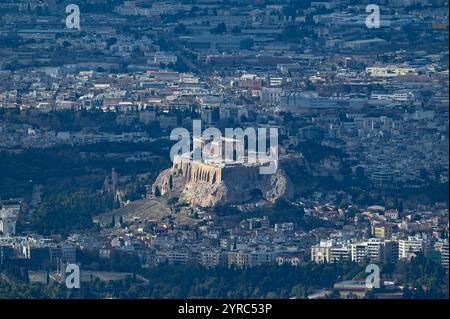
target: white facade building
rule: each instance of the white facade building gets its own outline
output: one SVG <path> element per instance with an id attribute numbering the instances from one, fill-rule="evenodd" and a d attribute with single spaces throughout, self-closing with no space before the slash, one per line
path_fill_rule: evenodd
<path id="1" fill-rule="evenodd" d="M 0 233 L 4 236 L 15 235 L 16 231 L 16 224 L 18 212 L 17 211 L 10 208 L 2 208 L 0 211 Z"/>
<path id="2" fill-rule="evenodd" d="M 414 256 L 418 253 L 424 251 L 425 245 L 424 239 L 420 238 L 412 237 L 408 237 L 408 239 L 399 241 L 399 258 L 402 259 L 409 259 Z"/>

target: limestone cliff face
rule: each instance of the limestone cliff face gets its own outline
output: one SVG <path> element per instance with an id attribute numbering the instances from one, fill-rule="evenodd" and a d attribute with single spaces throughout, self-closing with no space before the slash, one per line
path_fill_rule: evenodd
<path id="1" fill-rule="evenodd" d="M 171 192 L 176 192 L 180 194 L 180 199 L 194 206 L 206 207 L 229 204 L 235 204 L 242 203 L 262 198 L 272 202 L 280 198 L 287 199 L 291 199 L 293 195 L 293 185 L 283 168 L 279 168 L 275 174 L 267 175 L 259 174 L 259 168 L 235 165 L 222 167 L 218 167 L 196 162 L 176 162 L 172 167 L 161 172 L 153 185 L 153 192 L 157 187 L 162 195 Z"/>

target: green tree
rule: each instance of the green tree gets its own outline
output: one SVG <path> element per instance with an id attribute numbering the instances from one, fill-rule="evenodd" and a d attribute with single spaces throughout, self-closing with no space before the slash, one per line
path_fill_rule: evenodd
<path id="1" fill-rule="evenodd" d="M 174 29 L 174 33 L 177 34 L 185 34 L 187 33 L 187 29 L 185 25 L 183 23 L 179 23 L 179 25 L 178 23 Z"/>
<path id="2" fill-rule="evenodd" d="M 173 188 L 173 177 L 171 174 L 169 177 L 169 190 L 172 190 Z"/>
<path id="3" fill-rule="evenodd" d="M 234 34 L 240 34 L 242 31 L 240 27 L 239 26 L 235 26 L 231 29 L 231 33 Z"/>
<path id="4" fill-rule="evenodd" d="M 210 30 L 212 31 L 209 31 L 213 34 L 222 34 L 227 32 L 227 27 L 225 23 L 223 22 L 219 24 L 214 28 Z"/>
<path id="5" fill-rule="evenodd" d="M 156 186 L 154 192 L 155 197 L 160 197 L 161 195 L 161 193 L 159 189 L 159 186 Z"/>
<path id="6" fill-rule="evenodd" d="M 243 49 L 249 50 L 250 49 L 253 47 L 254 43 L 253 39 L 249 39 L 251 38 L 247 39 L 244 39 L 240 41 L 240 48 Z"/>

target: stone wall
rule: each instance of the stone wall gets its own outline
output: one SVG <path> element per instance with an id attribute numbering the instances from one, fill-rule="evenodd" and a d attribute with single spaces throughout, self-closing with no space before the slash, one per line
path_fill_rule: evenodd
<path id="1" fill-rule="evenodd" d="M 181 159 L 174 162 L 173 167 L 173 171 L 181 175 L 185 178 L 187 182 L 204 182 L 212 184 L 222 181 L 222 168 L 214 166 L 208 165 L 204 163 L 192 161 L 186 161 Z"/>

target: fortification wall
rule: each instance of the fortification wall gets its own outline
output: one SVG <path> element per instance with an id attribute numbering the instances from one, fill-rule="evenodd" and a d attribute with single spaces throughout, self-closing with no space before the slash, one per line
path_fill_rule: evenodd
<path id="1" fill-rule="evenodd" d="M 180 160 L 174 161 L 173 168 L 174 171 L 180 174 L 185 178 L 187 182 L 204 182 L 212 184 L 222 181 L 222 168 L 214 166 L 199 162 L 183 160 L 181 158 Z"/>

